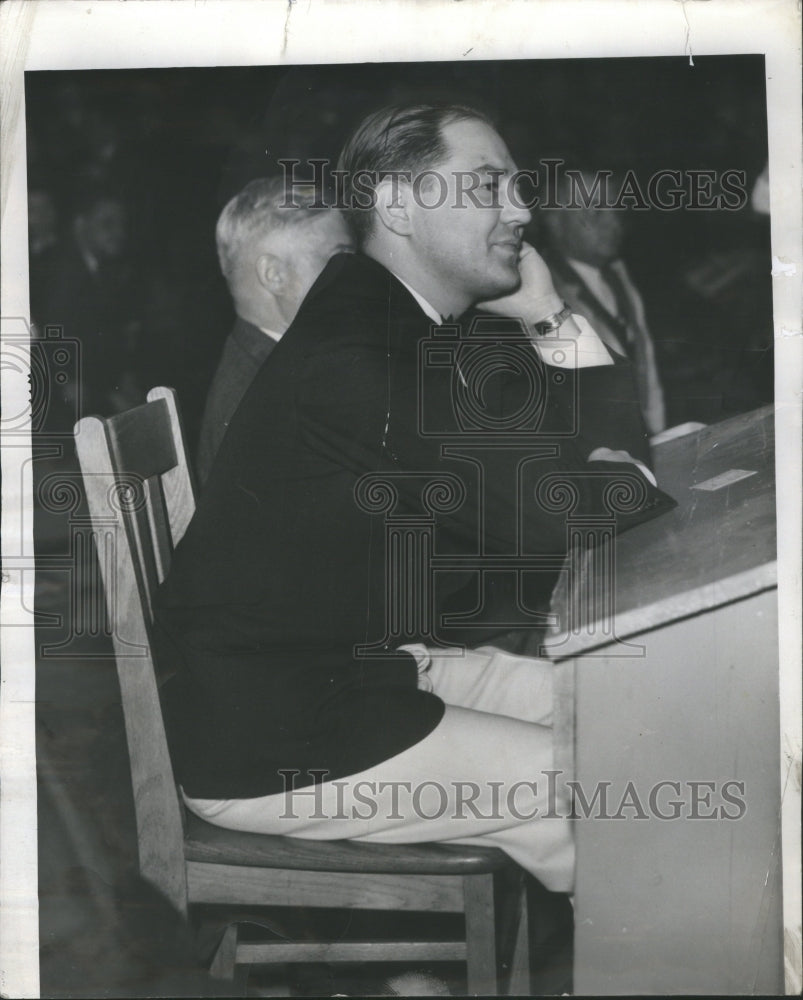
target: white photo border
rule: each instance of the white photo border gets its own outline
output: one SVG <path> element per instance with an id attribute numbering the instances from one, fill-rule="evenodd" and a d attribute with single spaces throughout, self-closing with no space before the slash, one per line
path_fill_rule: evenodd
<path id="1" fill-rule="evenodd" d="M 801 174 L 801 14 L 796 0 L 649 0 L 461 0 L 216 0 L 143 0 L 121 3 L 116 0 L 8 0 L 0 6 L 0 25 L 4 38 L 0 76 L 2 83 L 2 277 L 0 315 L 3 339 L 24 339 L 28 326 L 27 224 L 24 72 L 29 70 L 409 61 L 665 56 L 763 53 L 766 59 L 776 371 L 777 511 L 781 544 L 778 555 L 781 683 L 781 785 L 783 793 L 784 905 L 788 992 L 800 990 L 800 857 L 801 651 L 801 386 L 803 382 L 803 338 L 801 334 L 801 276 L 803 272 Z M 0 995 L 32 997 L 39 996 L 34 692 L 33 576 L 31 537 L 22 538 L 20 511 L 31 504 L 30 441 L 18 438 L 2 447 L 2 593 L 0 619 L 2 630 L 2 685 L 0 695 Z M 30 402 L 24 356 L 21 365 L 1 368 L 3 419 L 24 413 Z"/>

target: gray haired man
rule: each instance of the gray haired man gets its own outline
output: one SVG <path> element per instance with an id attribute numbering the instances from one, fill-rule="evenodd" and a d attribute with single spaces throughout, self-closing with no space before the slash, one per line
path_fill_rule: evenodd
<path id="1" fill-rule="evenodd" d="M 352 239 L 343 218 L 337 210 L 315 208 L 315 190 L 295 191 L 293 199 L 286 198 L 284 181 L 277 177 L 252 180 L 225 205 L 216 225 L 216 242 L 219 261 L 238 315 L 226 342 L 206 400 L 199 443 L 197 465 L 200 481 L 205 483 L 228 424 L 256 373 L 293 320 L 303 299 L 332 255 L 352 249 Z"/>

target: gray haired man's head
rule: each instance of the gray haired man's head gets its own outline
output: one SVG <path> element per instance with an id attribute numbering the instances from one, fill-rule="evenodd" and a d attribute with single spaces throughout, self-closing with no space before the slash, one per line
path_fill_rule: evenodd
<path id="1" fill-rule="evenodd" d="M 316 195 L 312 186 L 307 190 L 296 187 L 291 198 L 287 194 L 284 180 L 278 177 L 254 179 L 229 201 L 221 212 L 216 228 L 216 244 L 221 271 L 228 284 L 238 315 L 260 327 L 282 333 L 291 322 L 305 296 L 327 262 L 335 253 L 353 250 L 353 242 L 344 219 L 336 209 L 316 206 Z"/>

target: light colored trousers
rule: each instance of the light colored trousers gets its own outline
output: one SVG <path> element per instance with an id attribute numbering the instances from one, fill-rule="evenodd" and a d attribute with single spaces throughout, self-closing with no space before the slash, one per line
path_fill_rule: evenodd
<path id="1" fill-rule="evenodd" d="M 342 839 L 378 843 L 444 842 L 499 847 L 552 891 L 571 892 L 573 882 L 574 850 L 567 805 L 554 771 L 552 737 L 553 665 L 545 660 L 515 656 L 489 646 L 463 652 L 408 646 L 419 664 L 419 686 L 440 696 L 446 705 L 444 717 L 431 734 L 404 751 L 357 774 L 311 786 L 286 791 L 262 797 L 234 800 L 184 799 L 188 807 L 206 821 L 230 829 L 319 840 Z"/>

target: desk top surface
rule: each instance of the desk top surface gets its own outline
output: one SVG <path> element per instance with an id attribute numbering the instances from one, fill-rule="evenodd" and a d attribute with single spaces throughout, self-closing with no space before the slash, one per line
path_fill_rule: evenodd
<path id="1" fill-rule="evenodd" d="M 622 638 L 772 587 L 777 582 L 773 407 L 765 407 L 667 442 L 654 449 L 655 469 L 659 485 L 679 502 L 677 508 L 616 538 L 614 573 L 615 635 Z M 578 588 L 601 588 L 612 575 L 598 556 L 588 552 L 573 591 L 574 618 L 568 627 L 568 584 L 557 588 L 552 606 L 561 616 L 562 627 L 555 631 L 563 640 L 552 652 L 562 657 L 611 642 L 610 626 L 595 620 L 600 612 L 576 610 L 584 603 L 577 600 Z"/>

